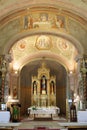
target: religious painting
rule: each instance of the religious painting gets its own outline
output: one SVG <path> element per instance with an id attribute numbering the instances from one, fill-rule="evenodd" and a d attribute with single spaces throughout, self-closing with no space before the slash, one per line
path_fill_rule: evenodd
<path id="1" fill-rule="evenodd" d="M 52 28 L 59 29 L 61 31 L 65 31 L 63 32 L 67 31 L 66 24 L 67 24 L 66 21 L 66 17 L 65 16 L 58 13 L 57 15 L 55 12 L 50 12 L 46 11 L 48 12 L 44 11 L 46 12 L 37 12 L 25 15 L 24 17 L 23 15 L 22 22 L 23 27 L 22 27 L 24 30 L 25 32 L 25 30 L 28 31 L 28 29 L 33 29 L 38 28 L 36 29 L 40 28 L 38 29 L 42 28 L 40 29 L 44 28 L 48 28 L 46 29 L 50 28 L 48 29 Z"/>
<path id="2" fill-rule="evenodd" d="M 30 28 L 28 29 L 33 28 L 33 19 L 31 15 L 28 15 L 24 16 L 24 29 L 27 29 Z"/>
<path id="3" fill-rule="evenodd" d="M 68 51 L 69 50 L 69 46 L 68 41 L 64 40 L 66 39 L 61 39 L 61 37 L 58 42 L 59 48 L 64 51 Z"/>
<path id="4" fill-rule="evenodd" d="M 48 21 L 48 14 L 46 13 L 41 13 L 40 16 L 40 20 L 41 22 L 45 22 Z"/>
<path id="5" fill-rule="evenodd" d="M 58 28 L 65 28 L 65 17 L 61 15 L 57 15 L 56 18 L 56 23 Z"/>
<path id="6" fill-rule="evenodd" d="M 47 36 L 43 35 L 42 35 L 38 37 L 37 37 L 35 45 L 38 49 L 42 50 L 46 50 L 50 49 L 51 45 L 51 38 Z"/>
<path id="7" fill-rule="evenodd" d="M 24 29 L 27 29 L 28 27 L 28 16 L 24 16 Z"/>
<path id="8" fill-rule="evenodd" d="M 65 58 L 69 58 L 72 57 L 72 53 L 74 49 L 74 47 L 70 42 L 65 39 L 61 38 L 57 38 L 57 42 L 56 40 L 57 44 L 57 46 L 60 51 L 62 54 L 63 55 L 67 57 Z"/>

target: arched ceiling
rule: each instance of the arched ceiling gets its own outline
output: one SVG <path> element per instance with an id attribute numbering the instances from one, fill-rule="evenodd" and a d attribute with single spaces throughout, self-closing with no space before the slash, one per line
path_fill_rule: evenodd
<path id="1" fill-rule="evenodd" d="M 74 70 L 76 65 L 76 63 L 75 58 L 79 56 L 87 53 L 87 43 L 86 45 L 87 37 L 87 1 L 85 0 L 48 0 L 44 1 L 40 0 L 21 0 L 21 3 L 17 0 L 0 0 L 0 50 L 1 50 L 0 54 L 6 54 L 10 52 L 13 57 L 12 67 L 19 67 L 16 69 L 18 69 L 29 62 L 30 61 L 37 59 L 38 60 L 42 59 L 44 57 L 49 60 L 53 60 L 57 61 L 61 64 L 66 68 L 70 70 Z"/>
<path id="2" fill-rule="evenodd" d="M 66 66 L 71 70 L 73 70 L 75 63 L 74 61 L 77 54 L 78 54 L 77 50 L 74 45 L 73 45 L 67 40 L 63 38 L 56 36 L 50 35 L 44 34 L 46 35 L 36 35 L 27 37 L 20 40 L 14 44 L 10 51 L 11 51 L 14 57 L 13 56 L 14 62 L 13 61 L 14 67 L 13 65 L 14 69 L 19 69 L 20 66 L 23 66 L 30 61 L 32 61 L 36 58 L 43 60 L 42 59 L 58 60 L 60 63 L 61 64 L 65 66 L 66 68 Z"/>
<path id="3" fill-rule="evenodd" d="M 14 12 L 15 11 L 20 10 L 20 8 L 27 8 L 27 6 L 33 6 L 37 5 L 35 6 L 39 5 L 37 6 L 41 5 L 39 6 L 44 5 L 44 6 L 48 5 L 50 6 L 55 5 L 56 7 L 67 8 L 67 10 L 71 10 L 69 11 L 74 12 L 80 14 L 80 13 L 84 15 L 83 16 L 87 18 L 87 12 L 86 14 L 87 8 L 87 0 L 54 0 L 56 1 L 52 0 L 48 0 L 44 1 L 40 0 L 21 0 L 21 2 L 17 0 L 7 0 L 9 1 L 4 0 L 0 0 L 0 16 L 4 17 L 2 16 L 6 15 L 5 16 L 9 14 Z"/>

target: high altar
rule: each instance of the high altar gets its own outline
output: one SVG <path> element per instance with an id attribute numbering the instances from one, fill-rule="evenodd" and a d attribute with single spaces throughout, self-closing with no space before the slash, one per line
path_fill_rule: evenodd
<path id="1" fill-rule="evenodd" d="M 31 93 L 32 97 L 31 100 L 32 106 L 45 107 L 52 106 L 56 106 L 56 76 L 51 75 L 53 76 L 51 76 L 50 71 L 46 66 L 45 62 L 44 64 L 43 62 L 42 65 L 39 69 L 38 67 L 38 71 L 37 76 L 32 76 L 32 86 Z"/>

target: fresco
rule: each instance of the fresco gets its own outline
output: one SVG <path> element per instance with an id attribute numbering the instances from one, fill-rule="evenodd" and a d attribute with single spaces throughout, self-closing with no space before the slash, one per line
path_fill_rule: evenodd
<path id="1" fill-rule="evenodd" d="M 34 36 L 27 37 L 23 39 L 22 39 L 14 44 L 10 51 L 13 52 L 14 58 L 14 62 L 18 62 L 19 65 L 20 63 L 20 61 L 26 59 L 28 57 L 33 55 L 34 54 L 40 53 L 44 52 L 44 53 L 48 51 L 49 56 L 51 53 L 56 55 L 57 56 L 61 56 L 61 58 L 62 58 L 68 62 L 70 61 L 70 62 L 74 60 L 74 58 L 77 53 L 77 51 L 74 45 L 67 40 L 63 38 L 55 36 L 47 35 L 36 35 Z"/>
<path id="2" fill-rule="evenodd" d="M 18 35 L 20 40 L 20 36 L 24 36 L 29 33 L 30 34 L 32 34 L 33 30 L 35 33 L 40 32 L 48 32 L 52 31 L 52 33 L 63 33 L 65 35 L 70 35 L 75 38 L 84 46 L 86 52 L 85 42 L 87 38 L 86 36 L 87 32 L 86 28 L 79 22 L 74 20 L 73 18 L 67 16 L 67 17 L 63 14 L 55 11 L 51 12 L 53 11 L 31 11 L 33 12 L 28 12 L 24 14 L 23 14 L 19 17 L 14 17 L 16 18 L 8 22 L 4 25 L 0 26 L 0 47 L 2 52 L 3 50 L 4 45 L 8 44 L 9 46 L 9 41 L 11 41 L 11 39 L 14 43 L 13 39 L 17 41 L 18 40 Z M 20 49 L 23 49 L 24 43 L 22 43 L 21 46 L 22 48 Z M 49 46 L 50 47 L 44 49 L 48 49 L 51 47 Z M 32 51 L 30 50 L 29 50 L 30 52 Z M 16 37 L 17 39 L 15 39 Z M 39 49 L 41 49 L 40 47 Z M 78 46 L 77 47 L 78 49 Z"/>
<path id="3" fill-rule="evenodd" d="M 42 36 L 38 36 L 36 40 L 35 46 L 40 50 L 49 50 L 51 47 L 51 37 L 44 35 L 40 35 Z"/>
<path id="4" fill-rule="evenodd" d="M 55 13 L 49 12 L 51 13 L 44 12 L 46 13 L 40 12 L 42 13 L 36 13 L 38 14 L 34 13 L 30 14 L 24 16 L 23 19 L 22 25 L 23 24 L 22 26 L 24 27 L 21 29 L 27 30 L 28 29 L 32 29 L 39 28 L 39 29 L 44 27 L 47 28 L 55 28 L 60 30 L 61 31 L 67 31 L 68 30 L 66 25 L 67 23 L 66 24 L 66 20 L 65 16 L 61 15 L 59 15 Z"/>

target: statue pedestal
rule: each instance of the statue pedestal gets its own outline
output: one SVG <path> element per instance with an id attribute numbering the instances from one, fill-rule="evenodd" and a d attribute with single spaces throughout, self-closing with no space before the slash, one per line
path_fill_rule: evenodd
<path id="1" fill-rule="evenodd" d="M 46 94 L 46 91 L 44 90 L 42 90 L 42 94 Z"/>

